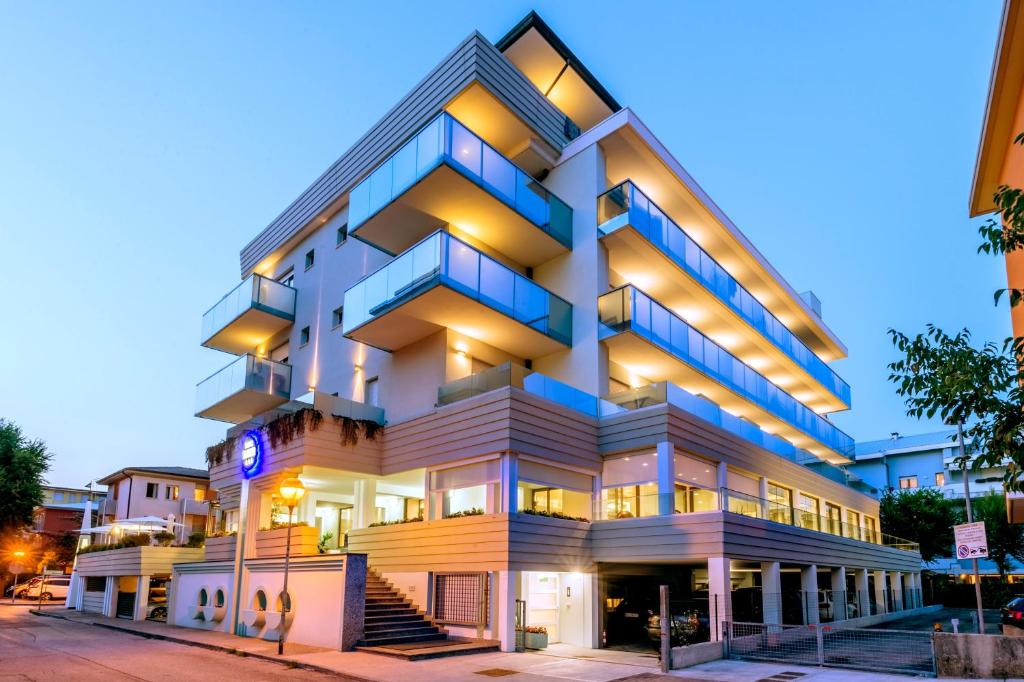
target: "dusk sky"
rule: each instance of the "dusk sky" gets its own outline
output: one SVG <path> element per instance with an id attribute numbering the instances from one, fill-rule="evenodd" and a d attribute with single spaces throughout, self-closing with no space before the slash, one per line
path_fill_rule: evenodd
<path id="1" fill-rule="evenodd" d="M 0 417 L 18 422 L 30 437 L 45 439 L 55 456 L 49 482 L 77 486 L 128 465 L 204 466 L 204 448 L 223 437 L 225 424 L 193 418 L 196 384 L 231 358 L 199 346 L 200 316 L 239 280 L 239 250 L 474 29 L 493 41 L 534 8 L 623 105 L 630 106 L 797 291 L 812 289 L 822 301 L 824 320 L 849 347 L 850 358 L 833 365 L 852 386 L 854 408 L 834 421 L 858 441 L 934 429 L 942 425 L 909 419 L 886 376 L 885 364 L 895 357 L 885 329 L 918 332 L 930 321 L 950 329 L 968 326 L 978 342 L 1010 335 L 1008 310 L 992 304 L 992 292 L 1006 281 L 1000 259 L 976 255 L 978 220 L 968 219 L 967 206 L 1002 2 L 520 2 L 326 3 L 5 3 L 0 6 L 0 248 L 6 270 L 0 365 Z"/>

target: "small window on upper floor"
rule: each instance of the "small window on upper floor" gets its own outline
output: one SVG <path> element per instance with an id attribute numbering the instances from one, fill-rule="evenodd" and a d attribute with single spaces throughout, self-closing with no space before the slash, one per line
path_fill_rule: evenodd
<path id="1" fill-rule="evenodd" d="M 300 337 L 299 341 L 300 343 L 300 347 L 308 344 L 310 339 L 310 329 L 308 326 L 300 329 Z"/>
<path id="2" fill-rule="evenodd" d="M 944 472 L 937 472 L 935 475 L 935 486 L 943 486 L 946 484 Z"/>
<path id="3" fill-rule="evenodd" d="M 339 246 L 347 240 L 348 236 L 348 224 L 344 223 L 337 229 L 336 238 L 336 245 Z"/>
<path id="4" fill-rule="evenodd" d="M 315 250 L 312 249 L 306 253 L 305 258 L 305 269 L 308 270 L 313 267 L 315 259 Z"/>
<path id="5" fill-rule="evenodd" d="M 167 485 L 165 492 L 165 499 L 170 500 L 177 500 L 179 496 L 180 491 L 179 486 L 175 485 Z"/>
<path id="6" fill-rule="evenodd" d="M 294 274 L 293 270 L 289 269 L 285 274 L 278 278 L 278 282 L 285 285 L 290 287 L 294 287 Z"/>
<path id="7" fill-rule="evenodd" d="M 55 502 L 62 502 L 64 497 L 63 493 L 61 492 L 55 492 L 53 496 L 54 503 Z"/>
<path id="8" fill-rule="evenodd" d="M 154 499 L 158 498 L 158 491 L 159 487 L 157 483 L 146 483 L 146 497 Z"/>
<path id="9" fill-rule="evenodd" d="M 333 310 L 332 315 L 332 328 L 337 328 L 341 326 L 343 321 L 343 306 L 340 306 Z"/>
<path id="10" fill-rule="evenodd" d="M 193 497 L 196 502 L 204 502 L 206 498 L 206 493 L 204 489 L 200 488 L 196 488 L 193 492 Z"/>
<path id="11" fill-rule="evenodd" d="M 899 489 L 913 489 L 918 487 L 918 476 L 905 476 L 899 478 Z"/>

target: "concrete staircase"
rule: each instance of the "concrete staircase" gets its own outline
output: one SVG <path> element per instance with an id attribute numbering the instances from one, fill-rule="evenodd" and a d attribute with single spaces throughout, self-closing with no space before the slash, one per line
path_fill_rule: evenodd
<path id="1" fill-rule="evenodd" d="M 372 568 L 368 568 L 366 586 L 364 636 L 356 646 L 356 650 L 413 660 L 500 650 L 498 642 L 487 640 L 471 640 L 449 637 L 443 628 L 433 623 L 430 617 L 415 608 L 409 599 Z"/>

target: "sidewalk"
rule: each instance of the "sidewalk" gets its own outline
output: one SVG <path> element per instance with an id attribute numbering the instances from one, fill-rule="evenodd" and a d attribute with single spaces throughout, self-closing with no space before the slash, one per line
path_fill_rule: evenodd
<path id="1" fill-rule="evenodd" d="M 514 653 L 486 653 L 410 662 L 400 659 L 359 652 L 347 652 L 287 643 L 285 657 L 276 656 L 276 643 L 253 638 L 238 637 L 224 633 L 185 628 L 150 621 L 136 622 L 81 613 L 58 606 L 43 609 L 42 615 L 83 624 L 108 628 L 140 636 L 164 640 L 239 655 L 250 656 L 333 675 L 352 682 L 408 682 L 412 680 L 479 680 L 498 676 L 511 682 L 551 682 L 555 680 L 575 680 L 583 682 L 609 682 L 628 679 L 632 682 L 676 681 L 743 682 L 780 681 L 797 682 L 910 682 L 914 677 L 839 669 L 727 660 L 714 661 L 663 675 L 658 672 L 658 659 L 652 655 L 601 649 L 586 649 L 557 643 L 542 652 Z"/>

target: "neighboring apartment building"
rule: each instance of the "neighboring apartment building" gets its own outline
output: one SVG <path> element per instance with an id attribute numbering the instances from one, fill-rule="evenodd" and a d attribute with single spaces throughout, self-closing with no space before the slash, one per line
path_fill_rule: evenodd
<path id="1" fill-rule="evenodd" d="M 150 516 L 165 518 L 173 515 L 175 523 L 182 524 L 175 529 L 180 541 L 184 541 L 191 532 L 205 531 L 209 518 L 209 473 L 205 470 L 186 467 L 169 466 L 165 467 L 135 467 L 125 468 L 99 479 L 98 483 L 108 486 L 108 502 L 104 507 L 103 524 L 115 523 L 120 520 L 133 519 Z"/>
<path id="2" fill-rule="evenodd" d="M 51 535 L 60 535 L 66 532 L 77 533 L 81 528 L 85 507 L 91 506 L 94 522 L 102 512 L 105 500 L 105 493 L 92 491 L 85 488 L 73 488 L 54 486 L 43 486 L 43 502 L 35 509 L 33 528 L 35 532 Z"/>
<path id="3" fill-rule="evenodd" d="M 993 196 L 1001 185 L 1017 188 L 1024 188 L 1024 146 L 1013 142 L 1018 135 L 1024 134 L 1024 0 L 1006 0 L 993 66 L 988 97 L 970 198 L 969 213 L 971 217 L 993 213 L 996 209 Z M 1024 289 L 1024 252 L 1018 250 L 1006 255 L 1007 280 L 1009 288 Z M 1007 493 L 1007 514 L 1012 523 L 1024 523 L 1024 493 Z M 1024 336 L 1024 304 L 1011 308 L 1013 334 L 1017 337 Z"/>
<path id="4" fill-rule="evenodd" d="M 847 351 L 823 320 L 816 297 L 797 293 L 711 200 L 631 109 L 623 108 L 533 12 L 495 45 L 474 32 L 241 252 L 241 282 L 203 316 L 202 344 L 236 357 L 197 387 L 197 416 L 229 422 L 226 452 L 211 451 L 210 485 L 219 495 L 218 528 L 237 537 L 208 540 L 206 562 L 176 567 L 174 622 L 272 638 L 271 615 L 280 618 L 281 523 L 288 518 L 274 492 L 284 476 L 299 476 L 309 491 L 296 510 L 296 551 L 305 563 L 290 579 L 294 612 L 290 640 L 344 646 L 323 582 L 342 569 L 343 553 L 366 553 L 376 591 L 394 588 L 452 634 L 494 639 L 510 650 L 517 624 L 545 625 L 552 640 L 592 647 L 647 639 L 646 613 L 656 606 L 658 583 L 671 584 L 674 600 L 693 605 L 716 639 L 722 622 L 734 618 L 797 622 L 873 613 L 918 605 L 920 558 L 914 547 L 879 533 L 877 499 L 849 485 L 836 466 L 851 461 L 855 443 L 826 417 L 850 406 L 850 387 L 828 365 Z M 432 625 L 387 620 L 368 596 L 363 643 L 377 645 L 438 637 Z M 323 420 L 286 416 L 312 406 Z M 329 556 L 310 557 L 319 538 Z M 212 598 L 221 610 L 200 616 Z M 801 464 L 818 461 L 826 476 Z"/>

